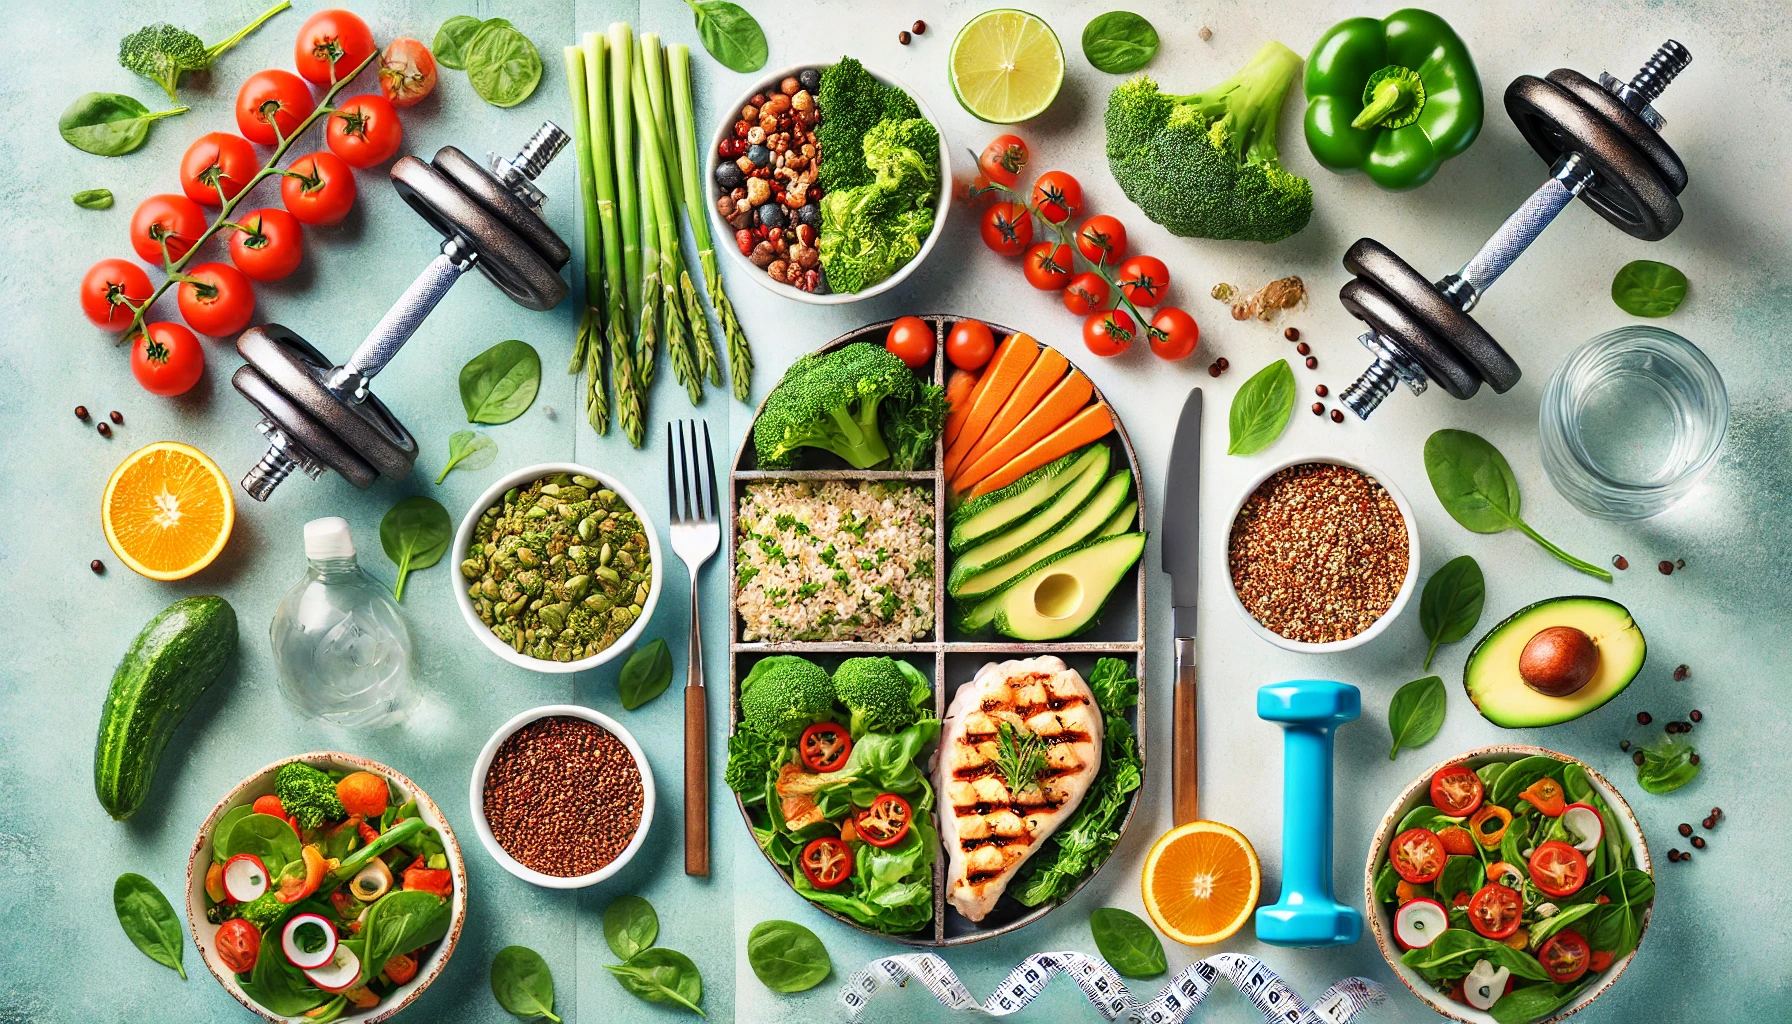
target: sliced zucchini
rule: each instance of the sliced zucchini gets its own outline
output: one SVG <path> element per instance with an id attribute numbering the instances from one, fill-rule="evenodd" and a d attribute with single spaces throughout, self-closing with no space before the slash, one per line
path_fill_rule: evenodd
<path id="1" fill-rule="evenodd" d="M 1130 501 L 1106 523 L 1099 532 L 1098 536 L 1109 536 L 1127 531 L 1135 527 L 1138 514 L 1138 501 Z"/>
<path id="2" fill-rule="evenodd" d="M 1095 442 L 1037 469 L 1004 488 L 966 501 L 951 514 L 949 551 L 958 552 L 992 536 L 1048 503 L 1064 488 L 1077 478 L 1077 472 L 1095 463 L 1100 466 L 1095 471 L 1097 478 L 1106 471 L 1112 451 L 1102 442 Z"/>
<path id="3" fill-rule="evenodd" d="M 1105 481 L 1073 515 L 1050 533 L 1032 538 L 1031 542 L 1009 557 L 977 564 L 970 559 L 974 553 L 999 543 L 1028 526 L 1030 522 L 960 556 L 948 580 L 948 594 L 961 599 L 974 599 L 990 595 L 1037 563 L 1090 537 L 1102 535 L 1099 531 L 1116 516 L 1118 507 L 1125 503 L 1131 491 L 1131 471 L 1124 468 Z"/>

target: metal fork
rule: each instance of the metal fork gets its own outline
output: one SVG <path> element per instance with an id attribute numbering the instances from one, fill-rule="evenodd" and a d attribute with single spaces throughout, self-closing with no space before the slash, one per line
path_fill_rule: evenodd
<path id="1" fill-rule="evenodd" d="M 671 547 L 686 565 L 691 579 L 690 632 L 685 693 L 685 870 L 688 875 L 705 876 L 709 873 L 707 758 L 707 721 L 698 586 L 699 569 L 718 551 L 720 536 L 719 504 L 713 454 L 706 421 L 702 422 L 703 464 L 697 464 L 698 420 L 668 422 L 668 480 Z M 707 467 L 708 497 L 706 512 L 703 468 Z"/>

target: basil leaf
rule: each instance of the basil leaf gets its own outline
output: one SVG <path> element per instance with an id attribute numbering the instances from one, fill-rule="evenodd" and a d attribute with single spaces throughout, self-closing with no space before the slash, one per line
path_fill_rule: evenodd
<path id="1" fill-rule="evenodd" d="M 391 508 L 382 520 L 380 532 L 382 546 L 386 554 L 398 567 L 399 572 L 394 591 L 395 599 L 401 600 L 405 582 L 409 572 L 436 564 L 447 550 L 453 535 L 453 524 L 446 509 L 438 502 L 426 496 L 413 496 L 400 501 Z"/>
<path id="2" fill-rule="evenodd" d="M 624 964 L 603 965 L 629 993 L 651 1002 L 681 1007 L 706 1017 L 699 1004 L 702 998 L 702 984 L 700 972 L 687 955 L 663 947 L 654 947 L 642 951 Z"/>
<path id="3" fill-rule="evenodd" d="M 1473 556 L 1461 555 L 1447 563 L 1427 581 L 1421 597 L 1420 624 L 1431 642 L 1422 668 L 1428 670 L 1436 650 L 1441 644 L 1457 642 L 1467 636 L 1477 623 L 1482 612 L 1485 593 L 1484 576 Z"/>
<path id="4" fill-rule="evenodd" d="M 183 964 L 184 945 L 180 922 L 168 900 L 154 884 L 144 876 L 136 873 L 124 873 L 116 880 L 113 897 L 115 910 L 120 924 L 127 936 L 138 949 L 155 961 L 176 970 L 184 981 L 186 977 Z"/>
<path id="5" fill-rule="evenodd" d="M 528 947 L 513 945 L 500 950 L 492 962 L 490 982 L 494 997 L 505 1010 L 519 1017 L 528 1018 L 544 1017 L 557 1023 L 562 1019 L 553 1013 L 554 988 L 551 972 L 543 957 Z"/>
<path id="6" fill-rule="evenodd" d="M 1636 777 L 1639 785 L 1647 792 L 1658 795 L 1674 791 L 1689 783 L 1700 772 L 1700 766 L 1694 759 L 1698 754 L 1692 743 L 1666 735 L 1659 742 L 1640 749 L 1644 760 L 1636 769 Z"/>
<path id="7" fill-rule="evenodd" d="M 528 343 L 518 340 L 506 340 L 473 357 L 460 371 L 459 384 L 462 400 L 469 422 L 495 424 L 507 423 L 522 415 L 531 405 L 539 390 L 541 371 L 540 355 Z"/>
<path id="8" fill-rule="evenodd" d="M 485 22 L 466 44 L 463 55 L 469 80 L 477 94 L 488 103 L 503 108 L 513 107 L 529 97 L 538 85 L 542 74 L 542 64 L 539 51 L 529 39 L 503 19 L 493 19 Z"/>
<path id="9" fill-rule="evenodd" d="M 1445 428 L 1434 433 L 1426 441 L 1424 455 L 1428 477 L 1441 504 L 1454 520 L 1473 532 L 1491 534 L 1517 528 L 1561 561 L 1582 572 L 1611 583 L 1610 571 L 1571 555 L 1536 533 L 1520 516 L 1521 501 L 1518 483 L 1507 461 L 1494 445 L 1472 432 Z"/>
<path id="10" fill-rule="evenodd" d="M 74 193 L 72 199 L 77 206 L 87 209 L 101 210 L 111 208 L 114 204 L 114 196 L 110 190 L 102 188 L 82 190 Z"/>
<path id="11" fill-rule="evenodd" d="M 1671 265 L 1649 260 L 1635 260 L 1623 266 L 1614 277 L 1611 287 L 1611 298 L 1621 310 L 1634 316 L 1653 318 L 1665 317 L 1676 311 L 1686 297 L 1689 281 L 1684 273 Z"/>
<path id="12" fill-rule="evenodd" d="M 467 44 L 485 23 L 479 19 L 465 14 L 450 18 L 441 25 L 436 35 L 431 49 L 436 62 L 442 67 L 464 71 L 466 66 L 464 51 Z"/>
<path id="13" fill-rule="evenodd" d="M 768 58 L 768 46 L 763 30 L 753 16 L 737 4 L 723 0 L 685 0 L 693 12 L 696 26 L 705 48 L 713 58 L 732 71 L 749 73 L 762 69 Z"/>
<path id="14" fill-rule="evenodd" d="M 1395 694 L 1390 705 L 1388 719 L 1393 741 L 1388 760 L 1394 760 L 1399 749 L 1404 746 L 1410 748 L 1420 746 L 1434 738 L 1443 723 L 1447 705 L 1446 690 L 1439 676 L 1429 676 L 1404 684 Z"/>
<path id="15" fill-rule="evenodd" d="M 1272 444 L 1284 430 L 1293 409 L 1296 391 L 1293 371 L 1285 360 L 1278 359 L 1255 374 L 1242 385 L 1232 400 L 1229 416 L 1230 441 L 1227 453 L 1233 455 L 1247 455 L 1263 450 Z"/>
<path id="16" fill-rule="evenodd" d="M 58 126 L 61 137 L 76 149 L 102 156 L 118 156 L 138 149 L 147 139 L 151 123 L 159 119 L 184 113 L 190 108 L 183 106 L 164 111 L 152 112 L 135 98 L 123 94 L 91 92 L 78 97 L 60 116 Z"/>
<path id="17" fill-rule="evenodd" d="M 1124 74 L 1141 69 L 1154 57 L 1159 47 L 1159 38 L 1153 26 L 1140 15 L 1125 11 L 1109 11 L 1088 22 L 1082 35 L 1082 45 L 1085 56 L 1097 70 L 1109 73 Z"/>
<path id="18" fill-rule="evenodd" d="M 611 951 L 623 961 L 628 961 L 642 951 L 651 947 L 657 939 L 659 925 L 656 912 L 647 899 L 634 895 L 623 895 L 611 902 L 603 914 L 604 935 Z"/>
<path id="19" fill-rule="evenodd" d="M 489 467 L 497 458 L 498 446 L 489 436 L 468 430 L 452 433 L 449 443 L 449 459 L 434 482 L 439 485 L 453 469 L 477 470 Z"/>
<path id="20" fill-rule="evenodd" d="M 1121 975 L 1132 978 L 1150 978 L 1163 974 L 1167 969 L 1167 959 L 1161 943 L 1151 926 L 1135 915 L 1123 909 L 1103 907 L 1090 912 L 1090 927 L 1095 944 L 1102 957 Z"/>
<path id="21" fill-rule="evenodd" d="M 637 709 L 662 694 L 668 687 L 673 675 L 673 662 L 665 638 L 656 638 L 649 643 L 635 650 L 624 664 L 618 683 L 619 695 L 624 708 L 631 711 Z"/>
<path id="22" fill-rule="evenodd" d="M 811 930 L 797 923 L 783 920 L 769 920 L 758 923 L 750 932 L 747 947 L 747 957 L 754 974 L 771 990 L 782 993 L 795 993 L 813 988 L 828 977 L 832 969 L 831 960 L 821 941 Z"/>

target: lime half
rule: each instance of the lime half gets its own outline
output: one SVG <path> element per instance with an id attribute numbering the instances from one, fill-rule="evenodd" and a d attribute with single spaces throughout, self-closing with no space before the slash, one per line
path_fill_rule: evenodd
<path id="1" fill-rule="evenodd" d="M 1064 75 L 1064 55 L 1058 38 L 1046 23 L 1037 16 L 1015 9 L 998 9 L 979 14 L 963 27 L 953 42 L 949 60 L 949 71 L 954 92 L 964 109 L 982 121 L 1001 124 L 1019 123 L 1043 113 L 1057 97 Z"/>

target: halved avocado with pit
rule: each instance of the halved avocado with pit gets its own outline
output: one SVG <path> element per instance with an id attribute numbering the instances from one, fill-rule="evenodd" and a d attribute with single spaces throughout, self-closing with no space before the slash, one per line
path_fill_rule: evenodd
<path id="1" fill-rule="evenodd" d="M 1118 584 L 1142 555 L 1146 534 L 1130 533 L 1091 539 L 1043 561 L 985 602 L 994 611 L 991 620 L 997 632 L 1018 640 L 1056 640 L 1076 635 L 1092 627 Z"/>
<path id="2" fill-rule="evenodd" d="M 1527 606 L 1498 624 L 1479 641 L 1469 655 L 1464 672 L 1464 688 L 1483 716 L 1505 729 L 1539 727 L 1568 722 L 1598 708 L 1620 693 L 1638 674 L 1646 658 L 1645 638 L 1625 606 L 1601 597 L 1569 596 L 1549 599 Z"/>

